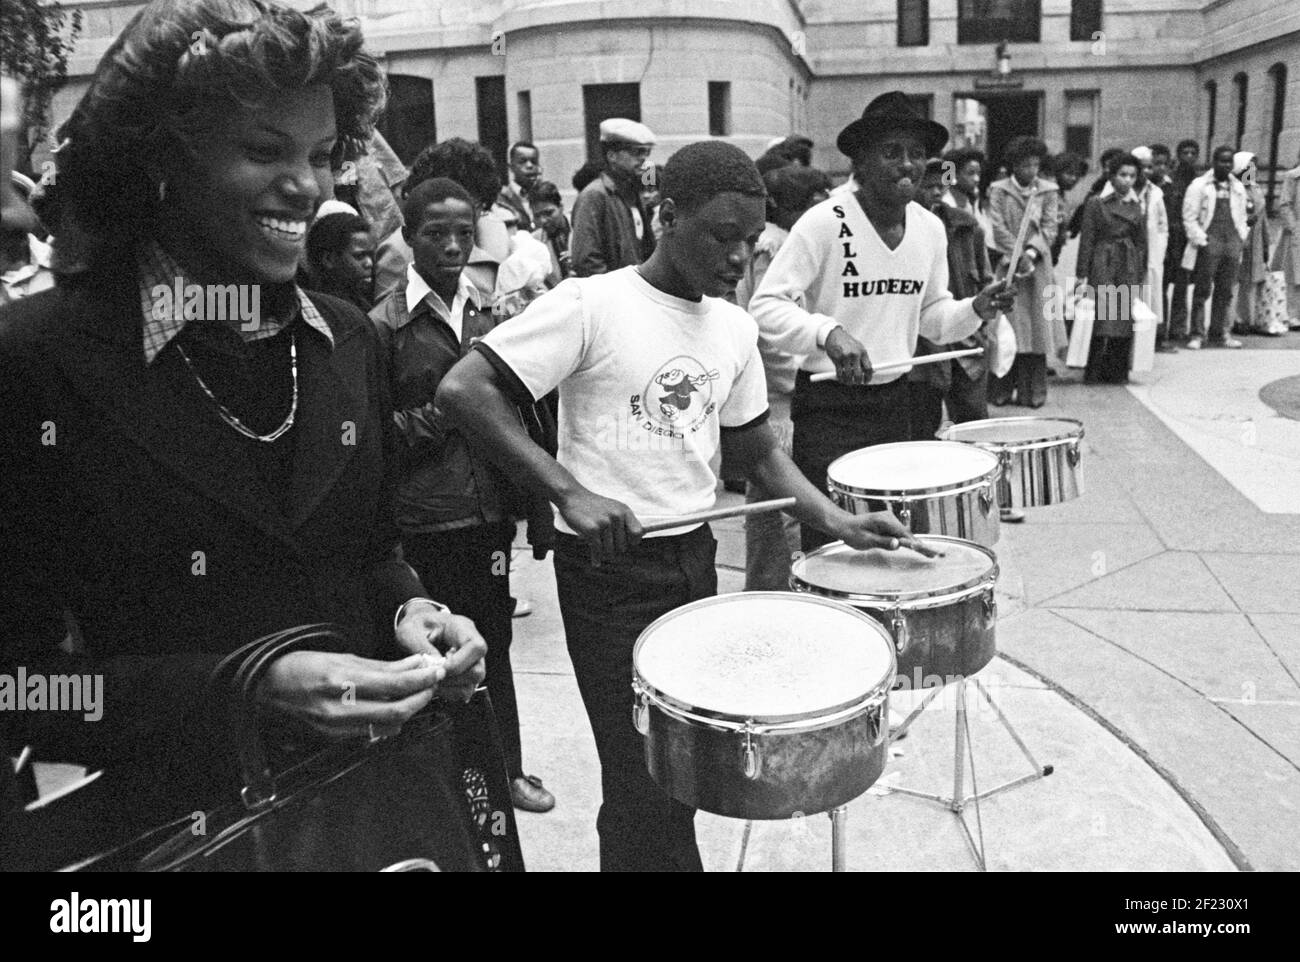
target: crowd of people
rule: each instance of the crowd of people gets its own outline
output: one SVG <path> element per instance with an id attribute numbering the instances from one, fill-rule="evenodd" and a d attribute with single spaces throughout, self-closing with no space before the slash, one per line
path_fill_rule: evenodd
<path id="1" fill-rule="evenodd" d="M 798 506 L 747 527 L 747 589 L 786 588 L 792 551 L 828 543 L 926 551 L 888 512 L 850 516 L 825 497 L 827 465 L 851 449 L 935 437 L 943 423 L 987 418 L 990 404 L 1041 408 L 1069 338 L 1070 313 L 1051 307 L 1068 238 L 1078 236 L 1075 302 L 1093 301 L 1085 381 L 1124 382 L 1135 351 L 1134 311 L 1094 292 L 1120 285 L 1146 294 L 1161 347 L 1241 346 L 1232 330 L 1279 332 L 1272 271 L 1284 273 L 1282 324 L 1300 325 L 1300 247 L 1296 238 L 1298 167 L 1283 179 L 1275 250 L 1251 154 L 1217 147 L 1203 172 L 1196 143 L 1109 150 L 1085 200 L 1075 200 L 1088 163 L 1027 136 L 1008 143 L 995 176 L 978 149 L 945 150 L 950 134 L 897 91 L 875 98 L 836 140 L 853 173 L 840 187 L 812 164 L 812 141 L 788 136 L 754 159 L 722 141 L 694 142 L 654 165 L 655 132 L 630 118 L 600 123 L 601 158 L 574 173 L 570 211 L 534 143 L 511 144 L 504 173 L 487 147 L 457 137 L 426 146 L 407 170 L 374 132 L 385 83 L 355 24 L 258 0 L 154 0 L 120 34 L 59 137 L 57 176 L 29 192 L 41 224 L 6 213 L 5 308 L 0 314 L 0 443 L 10 464 L 0 481 L 0 597 L 4 667 L 106 674 L 108 699 L 101 728 L 52 717 L 3 717 L 5 748 L 36 743 L 43 754 L 96 766 L 148 764 L 164 789 L 133 808 L 173 818 L 231 774 L 222 657 L 246 642 L 293 624 L 335 622 L 348 633 L 348 652 L 292 651 L 275 664 L 257 690 L 264 710 L 299 736 L 389 738 L 436 697 L 466 700 L 486 677 L 514 805 L 544 813 L 557 801 L 523 762 L 511 660 L 512 621 L 529 607 L 510 593 L 510 561 L 520 520 L 537 559 L 552 553 L 567 644 L 600 756 L 603 802 L 598 824 L 602 869 L 699 869 L 692 812 L 653 784 L 629 718 L 632 644 L 657 616 L 716 591 L 713 538 L 706 524 L 645 535 L 644 527 L 713 506 L 719 455 L 753 500 L 791 495 Z M 173 285 L 256 286 L 263 310 L 252 324 L 157 309 L 155 289 Z M 887 374 L 873 365 L 955 347 L 987 347 L 984 355 Z M 1015 361 L 1001 378 L 989 370 L 1004 314 L 1015 337 Z M 355 700 L 340 708 L 339 684 L 354 685 Z"/>

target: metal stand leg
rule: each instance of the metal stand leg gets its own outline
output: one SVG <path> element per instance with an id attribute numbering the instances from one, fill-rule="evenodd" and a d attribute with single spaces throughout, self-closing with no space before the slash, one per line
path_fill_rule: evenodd
<path id="1" fill-rule="evenodd" d="M 1031 773 L 1010 780 L 996 787 L 982 792 L 978 790 L 966 702 L 967 678 L 957 680 L 954 745 L 954 779 L 952 795 L 948 797 L 901 787 L 892 787 L 892 792 L 937 802 L 945 806 L 957 816 L 981 871 L 987 868 L 979 801 L 1026 783 L 1051 775 L 1055 769 L 1050 765 L 1040 766 L 1018 733 L 978 679 L 971 679 L 974 688 L 994 712 L 999 722 L 1009 734 L 1033 769 Z M 935 688 L 908 717 L 893 737 L 904 731 L 921 712 L 930 705 L 940 689 Z M 972 835 L 964 813 L 965 806 L 973 801 L 975 805 L 978 840 Z M 966 763 L 971 767 L 972 795 L 964 795 L 963 780 Z"/>
<path id="2" fill-rule="evenodd" d="M 847 814 L 847 806 L 840 806 L 829 813 L 832 824 L 832 872 L 846 872 L 845 843 L 845 833 Z"/>
<path id="3" fill-rule="evenodd" d="M 743 872 L 745 860 L 753 826 L 753 820 L 746 820 L 744 826 L 741 844 L 736 869 L 737 872 Z"/>

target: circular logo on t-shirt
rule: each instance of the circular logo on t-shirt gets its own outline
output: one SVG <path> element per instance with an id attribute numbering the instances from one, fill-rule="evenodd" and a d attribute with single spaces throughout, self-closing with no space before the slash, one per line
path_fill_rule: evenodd
<path id="1" fill-rule="evenodd" d="M 651 378 L 641 396 L 640 410 L 633 412 L 654 426 L 675 433 L 692 433 L 700 428 L 717 406 L 714 400 L 714 383 L 720 375 L 717 369 L 710 369 L 694 358 L 684 355 L 679 355 L 662 364 Z"/>

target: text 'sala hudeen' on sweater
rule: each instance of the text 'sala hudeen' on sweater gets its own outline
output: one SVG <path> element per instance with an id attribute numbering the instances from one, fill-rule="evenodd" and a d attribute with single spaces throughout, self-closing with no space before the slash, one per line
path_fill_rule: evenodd
<path id="1" fill-rule="evenodd" d="M 797 221 L 751 301 L 748 309 L 759 325 L 765 342 L 782 351 L 804 356 L 803 371 L 834 371 L 834 365 L 824 351 L 825 338 L 837 324 L 864 345 L 874 365 L 913 357 L 919 333 L 939 345 L 958 341 L 977 331 L 982 322 L 973 309 L 973 298 L 957 302 L 949 292 L 945 228 L 937 217 L 914 202 L 906 205 L 904 240 L 891 251 L 870 222 L 855 197 L 836 196 L 813 207 Z M 900 371 L 874 376 L 872 384 L 888 383 L 907 372 Z"/>

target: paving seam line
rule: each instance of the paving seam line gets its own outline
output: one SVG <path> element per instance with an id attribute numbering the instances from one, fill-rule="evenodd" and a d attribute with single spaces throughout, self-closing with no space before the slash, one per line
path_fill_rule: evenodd
<path id="1" fill-rule="evenodd" d="M 1250 727 L 1245 721 L 1226 709 L 1223 703 L 1217 702 L 1204 691 L 1138 652 L 1127 647 L 1120 642 L 1070 617 L 1065 613 L 1074 610 L 1090 610 L 1058 608 L 1050 610 L 1051 614 L 1083 632 L 1141 662 L 1175 684 L 1183 687 L 1213 705 L 1225 715 L 1226 719 L 1243 729 L 1246 733 L 1280 758 L 1284 764 L 1300 771 L 1300 765 L 1271 743 L 1264 735 Z"/>
<path id="2" fill-rule="evenodd" d="M 1255 871 L 1245 854 L 1227 834 L 1214 818 L 1194 796 L 1180 784 L 1177 778 L 1124 732 L 1099 713 L 1083 700 L 1038 671 L 1018 659 L 999 650 L 998 657 L 1035 678 L 1102 727 L 1132 751 L 1175 791 L 1196 815 L 1215 839 L 1220 844 L 1239 871 Z"/>

